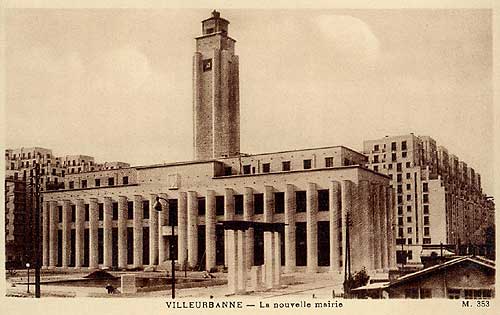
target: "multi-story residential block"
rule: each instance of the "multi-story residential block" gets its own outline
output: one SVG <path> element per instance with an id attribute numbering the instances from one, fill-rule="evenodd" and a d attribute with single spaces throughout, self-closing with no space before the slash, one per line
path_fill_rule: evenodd
<path id="1" fill-rule="evenodd" d="M 488 230 L 494 227 L 494 204 L 482 192 L 480 175 L 457 157 L 449 153 L 446 148 L 437 145 L 435 140 L 428 136 L 409 135 L 389 137 L 364 142 L 364 152 L 368 157 L 368 168 L 389 176 L 396 195 L 396 240 L 398 247 L 398 261 L 402 262 L 406 253 L 408 264 L 419 264 L 423 244 L 449 244 L 456 245 L 457 254 L 472 250 L 470 245 L 474 245 L 475 250 L 482 254 L 492 255 L 493 247 L 487 241 Z"/>
<path id="2" fill-rule="evenodd" d="M 222 226 L 218 222 L 226 220 L 240 220 L 269 223 L 285 223 L 277 238 L 266 236 L 261 228 L 250 228 L 245 233 L 244 261 L 247 268 L 263 264 L 265 253 L 281 253 L 280 263 L 286 272 L 301 269 L 311 272 L 323 271 L 344 272 L 346 256 L 350 254 L 352 270 L 386 271 L 396 266 L 393 229 L 393 195 L 387 176 L 366 168 L 366 156 L 343 146 L 337 146 L 251 155 L 240 153 L 238 59 L 234 53 L 235 41 L 229 37 L 228 22 L 213 11 L 213 16 L 202 22 L 202 35 L 196 38 L 196 50 L 193 62 L 193 85 L 194 149 L 195 160 L 176 163 L 98 170 L 65 174 L 63 190 L 45 191 L 43 210 L 43 266 L 50 268 L 127 268 L 162 267 L 171 256 L 193 268 L 211 269 L 228 264 L 228 256 L 233 256 Z M 161 212 L 154 211 L 153 204 L 158 196 L 166 200 Z"/>
<path id="3" fill-rule="evenodd" d="M 64 189 L 65 182 L 64 178 L 69 174 L 74 174 L 101 169 L 115 169 L 131 166 L 122 162 L 107 162 L 100 164 L 96 164 L 93 157 L 80 155 L 60 157 L 53 156 L 52 150 L 38 147 L 32 148 L 7 149 L 5 155 L 6 171 L 5 188 L 6 239 L 6 261 L 8 266 L 24 266 L 25 262 L 33 261 L 32 256 L 33 222 L 33 213 L 34 209 L 32 199 L 33 198 L 35 165 L 38 164 L 40 168 L 39 181 L 41 191 Z"/>

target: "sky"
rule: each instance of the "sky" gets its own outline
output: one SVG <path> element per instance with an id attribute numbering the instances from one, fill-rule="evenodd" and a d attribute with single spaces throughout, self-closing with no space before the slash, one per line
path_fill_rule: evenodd
<path id="1" fill-rule="evenodd" d="M 251 10 L 221 9 L 221 16 L 230 21 L 229 34 L 235 41 L 240 63 L 241 150 L 246 154 L 335 145 L 343 145 L 361 151 L 365 140 L 410 133 L 430 136 L 482 175 L 483 191 L 493 193 L 493 149 L 492 25 L 491 10 L 458 10 L 401 9 L 385 10 Z M 55 155 L 85 154 L 93 156 L 100 162 L 116 160 L 143 165 L 192 159 L 192 58 L 194 51 L 194 38 L 201 33 L 201 21 L 210 16 L 210 9 L 182 10 L 162 9 L 7 9 L 5 13 L 6 67 L 5 146 L 9 148 L 39 146 L 53 149 Z"/>

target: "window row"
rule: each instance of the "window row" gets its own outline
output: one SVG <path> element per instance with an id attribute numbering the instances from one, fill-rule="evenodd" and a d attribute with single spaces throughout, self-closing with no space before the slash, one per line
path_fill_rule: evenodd
<path id="1" fill-rule="evenodd" d="M 256 170 L 254 166 L 247 164 L 248 165 L 243 165 L 243 174 L 255 174 Z M 291 161 L 283 161 L 281 164 L 281 171 L 290 171 L 291 169 Z M 325 157 L 325 164 L 324 164 L 326 168 L 333 167 L 334 165 L 333 157 Z M 303 169 L 311 169 L 312 167 L 312 159 L 307 159 L 303 160 Z M 272 171 L 271 168 L 271 164 L 269 163 L 263 163 L 262 166 L 262 172 L 264 173 L 268 173 Z M 225 174 L 228 175 L 230 174 Z"/>

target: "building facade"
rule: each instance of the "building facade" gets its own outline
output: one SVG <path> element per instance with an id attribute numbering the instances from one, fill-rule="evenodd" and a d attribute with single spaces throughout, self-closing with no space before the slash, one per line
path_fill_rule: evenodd
<path id="1" fill-rule="evenodd" d="M 7 266 L 23 267 L 26 262 L 33 262 L 32 254 L 33 250 L 34 204 L 33 204 L 35 165 L 39 165 L 40 169 L 39 178 L 39 186 L 41 191 L 64 189 L 70 183 L 65 183 L 64 177 L 69 174 L 74 174 L 103 169 L 116 169 L 131 166 L 122 162 L 115 162 L 95 163 L 94 158 L 89 156 L 77 155 L 58 157 L 53 155 L 52 150 L 38 147 L 7 149 L 5 153 L 6 176 L 5 181 L 5 193 L 6 243 L 6 258 Z"/>
<path id="2" fill-rule="evenodd" d="M 278 241 L 264 238 L 263 231 L 251 228 L 246 232 L 246 267 L 263 264 L 264 249 L 280 247 L 283 270 L 290 272 L 300 269 L 310 272 L 327 271 L 343 273 L 346 255 L 350 256 L 352 270 L 386 271 L 395 267 L 393 193 L 387 176 L 366 168 L 366 156 L 343 146 L 339 146 L 251 155 L 241 154 L 239 148 L 238 58 L 234 54 L 234 41 L 228 35 L 228 22 L 213 11 L 212 17 L 202 22 L 202 36 L 196 38 L 193 75 L 194 91 L 193 111 L 195 160 L 183 162 L 66 174 L 65 189 L 45 192 L 43 206 L 43 266 L 50 268 L 128 268 L 165 267 L 166 260 L 175 257 L 180 265 L 209 270 L 226 265 L 231 252 L 220 222 L 226 220 L 284 223 Z M 152 206 L 157 196 L 167 200 L 161 212 L 153 211 Z"/>
<path id="3" fill-rule="evenodd" d="M 396 195 L 396 237 L 398 261 L 402 263 L 406 254 L 407 265 L 419 265 L 423 244 L 456 244 L 456 254 L 465 254 L 472 244 L 481 255 L 491 255 L 494 247 L 487 243 L 488 230 L 494 227 L 494 203 L 482 192 L 480 175 L 455 156 L 448 153 L 447 149 L 438 145 L 432 137 L 409 135 L 389 137 L 364 142 L 364 152 L 368 157 L 368 168 L 389 176 Z"/>

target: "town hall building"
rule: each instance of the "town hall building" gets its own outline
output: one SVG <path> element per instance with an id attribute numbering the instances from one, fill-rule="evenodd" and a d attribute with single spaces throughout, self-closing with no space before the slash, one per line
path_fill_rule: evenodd
<path id="1" fill-rule="evenodd" d="M 282 270 L 287 273 L 302 270 L 309 272 L 344 272 L 346 255 L 350 256 L 352 270 L 386 271 L 396 266 L 394 199 L 389 177 L 366 167 L 368 160 L 366 156 L 343 146 L 336 146 L 250 155 L 240 153 L 239 62 L 235 50 L 236 41 L 229 36 L 229 22 L 214 11 L 211 17 L 202 22 L 202 34 L 196 38 L 196 50 L 193 57 L 193 94 L 194 160 L 172 163 L 98 170 L 67 174 L 64 178 L 64 189 L 43 192 L 43 266 L 47 268 L 131 269 L 165 268 L 171 257 L 175 258 L 180 267 L 186 266 L 196 270 L 211 270 L 227 266 L 230 250 L 221 221 L 227 220 L 282 223 L 277 240 L 264 238 L 263 231 L 257 227 L 246 230 L 245 263 L 248 269 L 264 263 L 264 249 L 274 245 L 280 249 Z M 157 211 L 152 207 L 157 197 L 161 197 L 164 211 Z"/>

